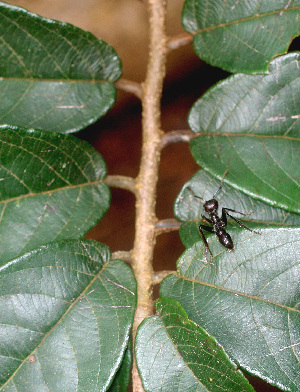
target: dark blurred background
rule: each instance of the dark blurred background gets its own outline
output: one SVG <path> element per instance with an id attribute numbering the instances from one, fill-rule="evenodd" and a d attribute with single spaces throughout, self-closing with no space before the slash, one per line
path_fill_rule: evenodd
<path id="1" fill-rule="evenodd" d="M 115 48 L 122 60 L 124 78 L 140 82 L 145 78 L 148 55 L 148 26 L 146 6 L 139 0 L 52 0 L 21 0 L 6 2 L 21 6 L 40 15 L 70 23 L 89 31 L 107 42 Z M 117 102 L 112 110 L 95 124 L 76 135 L 87 141 L 101 153 L 107 164 L 109 174 L 117 174 L 134 177 L 138 174 L 141 148 L 141 105 L 136 97 L 118 90 Z M 194 53 L 191 44 L 174 51 L 168 56 L 167 73 L 162 102 L 162 128 L 167 132 L 180 129 L 187 129 L 187 115 L 192 105 L 208 88 L 229 75 L 223 71 L 203 63 Z M 199 168 L 191 157 L 187 142 L 168 145 L 162 152 L 158 187 L 157 214 L 159 219 L 173 218 L 173 203 L 182 186 Z M 86 237 L 95 239 L 108 245 L 112 251 L 132 249 L 134 237 L 135 207 L 135 198 L 130 192 L 119 189 L 112 189 L 112 206 L 102 221 L 88 233 Z M 184 250 L 177 231 L 158 236 L 154 256 L 154 267 L 155 271 L 176 269 L 176 260 Z M 167 27 L 170 36 L 184 32 L 180 22 L 180 18 L 183 0 L 169 0 Z M 279 390 L 254 377 L 248 377 L 257 392 L 274 392 Z M 290 50 L 299 49 L 299 40 L 293 40 Z"/>

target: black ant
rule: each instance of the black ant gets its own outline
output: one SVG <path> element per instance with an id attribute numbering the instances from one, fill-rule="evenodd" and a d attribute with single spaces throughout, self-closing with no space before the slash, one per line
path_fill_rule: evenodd
<path id="1" fill-rule="evenodd" d="M 231 215 L 228 211 L 241 214 L 245 216 L 248 215 L 229 208 L 222 208 L 222 215 L 220 218 L 218 215 L 218 202 L 215 198 L 222 188 L 224 179 L 229 169 L 227 169 L 224 174 L 221 181 L 221 185 L 210 200 L 206 201 L 200 197 L 194 194 L 193 190 L 189 188 L 192 192 L 195 197 L 201 200 L 205 204 L 203 205 L 205 212 L 209 214 L 209 218 L 202 214 L 203 220 L 213 225 L 212 227 L 205 225 L 199 225 L 199 231 L 202 239 L 205 245 L 206 251 L 209 251 L 212 261 L 213 256 L 206 239 L 203 230 L 212 233 L 216 234 L 221 244 L 222 245 L 231 251 L 234 251 L 234 245 L 231 236 L 226 232 L 225 228 L 227 225 L 227 217 L 231 218 L 241 226 L 248 230 L 252 232 L 260 235 L 261 233 L 255 231 L 249 228 L 236 218 Z"/>

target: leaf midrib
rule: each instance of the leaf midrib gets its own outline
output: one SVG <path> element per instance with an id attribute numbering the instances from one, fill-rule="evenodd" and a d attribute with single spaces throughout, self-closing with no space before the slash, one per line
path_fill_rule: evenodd
<path id="1" fill-rule="evenodd" d="M 93 84 L 108 83 L 113 85 L 114 83 L 111 81 L 103 79 L 93 79 L 95 78 L 87 79 L 82 79 L 60 78 L 56 78 L 58 79 L 50 78 L 28 77 L 8 77 L 2 76 L 4 77 L 0 77 L 0 83 L 3 82 L 9 81 L 20 82 L 31 82 L 38 83 L 36 82 L 59 83 L 88 83 Z"/>
<path id="2" fill-rule="evenodd" d="M 248 220 L 246 219 L 240 219 L 242 223 L 249 224 L 254 223 L 254 224 L 258 223 L 257 229 L 261 229 L 262 228 L 260 224 L 265 225 L 269 228 L 275 227 L 275 228 L 279 227 L 290 228 L 296 227 L 296 228 L 300 227 L 296 224 L 291 224 L 283 222 L 266 221 L 257 219 Z M 228 230 L 243 230 L 233 222 L 235 221 L 231 219 L 232 220 L 228 220 Z M 198 225 L 204 222 L 203 221 L 199 216 L 199 218 L 183 220 L 182 223 L 194 223 Z M 207 233 L 208 236 L 212 235 L 213 237 L 214 233 Z M 299 215 L 293 212 L 289 212 L 296 215 Z M 201 238 L 200 236 L 199 234 L 199 238 Z"/>
<path id="3" fill-rule="evenodd" d="M 245 133 L 247 132 L 242 133 L 234 132 L 236 133 L 226 132 L 211 132 L 203 131 L 197 132 L 191 131 L 195 133 L 195 136 L 191 139 L 194 139 L 200 136 L 212 136 L 233 137 L 249 137 L 261 139 L 269 139 L 290 140 L 296 142 L 300 141 L 300 137 L 296 137 L 283 135 L 273 135 L 261 134 Z"/>
<path id="4" fill-rule="evenodd" d="M 293 308 L 288 306 L 277 303 L 273 301 L 262 298 L 231 289 L 228 289 L 224 287 L 215 285 L 210 283 L 197 280 L 183 276 L 178 273 L 174 275 L 179 279 L 180 279 L 191 282 L 191 283 L 201 285 L 212 288 L 218 291 L 223 291 L 231 293 L 233 295 L 237 295 L 254 300 L 279 307 L 289 311 L 299 313 L 300 315 L 300 309 Z"/>
<path id="5" fill-rule="evenodd" d="M 31 197 L 41 196 L 45 195 L 54 194 L 54 193 L 76 188 L 86 187 L 87 186 L 98 185 L 102 183 L 104 184 L 104 179 L 100 179 L 94 181 L 83 183 L 71 185 L 68 185 L 64 187 L 61 187 L 50 190 L 44 191 L 37 193 L 33 192 L 26 194 L 3 200 L 0 200 L 0 205 L 3 204 L 8 204 L 8 203 Z"/>
<path id="6" fill-rule="evenodd" d="M 271 16 L 279 14 L 279 16 L 281 16 L 280 14 L 291 11 L 295 11 L 300 10 L 300 6 L 295 6 L 297 7 L 291 7 L 287 9 L 282 9 L 270 12 L 259 14 L 251 15 L 253 16 L 238 19 L 228 22 L 222 23 L 215 25 L 196 30 L 190 33 L 193 34 L 193 35 L 218 29 L 218 28 L 222 28 L 236 24 L 246 22 L 263 18 L 269 16 Z"/>

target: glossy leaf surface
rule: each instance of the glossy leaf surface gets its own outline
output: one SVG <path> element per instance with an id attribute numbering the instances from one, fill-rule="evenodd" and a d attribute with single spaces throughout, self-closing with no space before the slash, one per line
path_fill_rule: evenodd
<path id="1" fill-rule="evenodd" d="M 137 363 L 144 387 L 147 392 L 158 391 L 212 391 L 233 391 L 237 392 L 244 391 L 254 391 L 240 371 L 236 371 L 236 366 L 228 357 L 222 348 L 212 336 L 208 335 L 206 331 L 188 319 L 187 315 L 182 307 L 174 300 L 167 298 L 162 298 L 156 302 L 157 316 L 150 317 L 143 322 L 137 331 L 136 350 Z"/>
<path id="2" fill-rule="evenodd" d="M 102 182 L 106 175 L 106 165 L 100 154 L 88 144 L 70 135 L 65 135 L 46 132 L 8 127 L 2 127 L 0 131 L 0 211 L 1 215 L 0 228 L 0 266 L 8 260 L 16 257 L 43 244 L 59 239 L 78 238 L 82 236 L 101 219 L 109 207 L 110 197 L 109 187 Z"/>
<path id="3" fill-rule="evenodd" d="M 107 112 L 115 101 L 115 88 L 112 83 L 121 76 L 121 63 L 114 49 L 91 34 L 67 23 L 63 23 L 47 19 L 31 13 L 23 9 L 0 2 L 0 96 L 2 104 L 0 110 L 0 123 L 37 128 L 65 133 L 77 131 L 92 123 Z"/>
<path id="4" fill-rule="evenodd" d="M 219 189 L 221 182 L 213 177 L 204 170 L 200 170 L 184 185 L 175 202 L 174 209 L 175 215 L 178 220 L 185 222 L 180 228 L 180 235 L 183 242 L 186 247 L 190 247 L 196 242 L 201 240 L 200 234 L 198 228 L 199 224 L 205 224 L 202 218 L 202 214 L 208 216 L 203 207 L 203 202 L 195 196 L 197 196 L 204 200 L 208 200 L 212 198 L 215 192 Z M 229 186 L 224 182 L 221 190 L 217 196 L 219 207 L 218 213 L 221 218 L 221 209 L 226 207 L 248 215 L 246 216 L 236 213 L 231 214 L 240 220 L 249 227 L 254 229 L 268 225 L 284 227 L 285 226 L 300 225 L 300 215 L 288 212 L 278 208 L 275 208 L 258 200 L 254 199 L 235 189 Z M 230 218 L 228 221 L 228 227 L 239 227 L 239 225 Z"/>
<path id="5" fill-rule="evenodd" d="M 0 329 L 1 333 L 0 377 L 1 391 L 72 391 L 106 391 L 121 361 L 127 345 L 136 302 L 136 287 L 135 280 L 130 268 L 123 262 L 116 260 L 110 260 L 111 254 L 107 247 L 94 241 L 69 240 L 64 242 L 53 243 L 33 251 L 9 263 L 0 269 Z"/>
<path id="6" fill-rule="evenodd" d="M 293 212 L 300 213 L 300 192 L 299 175 L 300 153 L 300 117 L 299 113 L 300 101 L 300 84 L 299 63 L 300 55 L 294 53 L 279 58 L 272 62 L 269 75 L 236 75 L 218 84 L 205 94 L 193 107 L 189 116 L 190 129 L 202 135 L 191 141 L 191 150 L 195 160 L 208 171 L 216 177 L 221 178 L 226 169 L 231 168 L 225 180 L 235 188 L 255 198 L 274 206 Z"/>
<path id="7" fill-rule="evenodd" d="M 292 39 L 300 33 L 299 21 L 300 9 L 300 0 L 294 0 L 289 1 L 283 0 L 236 0 L 220 1 L 186 0 L 183 11 L 182 20 L 184 28 L 194 36 L 194 49 L 199 57 L 210 64 L 224 69 L 230 72 L 257 73 L 267 73 L 268 64 L 274 56 L 286 52 Z"/>
<path id="8" fill-rule="evenodd" d="M 126 392 L 128 391 L 128 387 L 130 380 L 132 362 L 132 358 L 130 340 L 129 342 L 123 358 L 122 361 L 121 365 L 116 374 L 112 384 L 108 390 L 108 392 Z"/>
<path id="9" fill-rule="evenodd" d="M 185 309 L 189 318 L 204 328 L 219 341 L 230 356 L 243 369 L 266 380 L 282 389 L 295 392 L 300 390 L 300 364 L 299 360 L 300 350 L 299 276 L 300 272 L 299 254 L 300 250 L 300 228 L 287 228 L 271 229 L 261 229 L 262 236 L 257 236 L 244 230 L 235 232 L 236 248 L 234 252 L 230 252 L 220 245 L 214 236 L 209 239 L 211 249 L 214 256 L 213 264 L 208 264 L 203 242 L 197 242 L 181 256 L 177 264 L 178 275 L 169 275 L 162 283 L 159 295 L 170 297 L 178 301 Z"/>

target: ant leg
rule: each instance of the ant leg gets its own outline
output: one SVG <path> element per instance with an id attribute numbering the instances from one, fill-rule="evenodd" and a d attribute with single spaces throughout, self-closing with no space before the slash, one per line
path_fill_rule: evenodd
<path id="1" fill-rule="evenodd" d="M 253 213 L 253 211 L 249 213 L 246 214 L 232 209 L 227 208 L 223 208 L 222 211 L 223 213 L 223 210 L 234 212 L 240 214 L 244 216 L 247 216 Z"/>
<path id="2" fill-rule="evenodd" d="M 205 225 L 199 225 L 199 230 L 200 234 L 205 246 L 206 250 L 207 253 L 207 251 L 209 252 L 211 257 L 210 258 L 210 262 L 208 263 L 212 264 L 213 255 L 210 249 L 207 241 L 203 232 L 203 230 L 205 230 L 211 233 L 214 233 L 213 228 L 210 227 Z"/>
<path id="3" fill-rule="evenodd" d="M 201 215 L 203 220 L 207 222 L 212 224 L 212 221 L 204 215 L 203 214 Z"/>
<path id="4" fill-rule="evenodd" d="M 226 208 L 222 208 L 222 216 L 221 220 L 223 221 L 225 228 L 227 225 L 227 216 L 229 216 L 233 219 L 238 223 L 242 225 L 243 226 L 240 221 L 233 217 L 227 212 L 229 211 L 233 212 L 246 216 L 250 214 L 245 214 L 232 209 Z"/>
<path id="5" fill-rule="evenodd" d="M 228 226 L 227 225 L 227 215 L 229 215 L 226 210 L 226 208 L 222 208 L 222 215 L 221 219 L 224 224 L 224 227 Z"/>
<path id="6" fill-rule="evenodd" d="M 234 220 L 236 222 L 242 227 L 253 233 L 261 235 L 262 234 L 256 231 L 251 229 L 244 224 L 239 220 L 227 212 L 228 210 L 233 212 L 237 212 L 237 211 L 225 208 L 223 208 L 222 211 L 222 219 L 224 222 L 225 223 L 226 221 L 226 226 L 227 224 L 227 216 Z M 242 212 L 242 215 L 246 215 L 248 214 L 243 214 Z M 225 217 L 225 221 L 224 221 L 224 217 Z"/>

